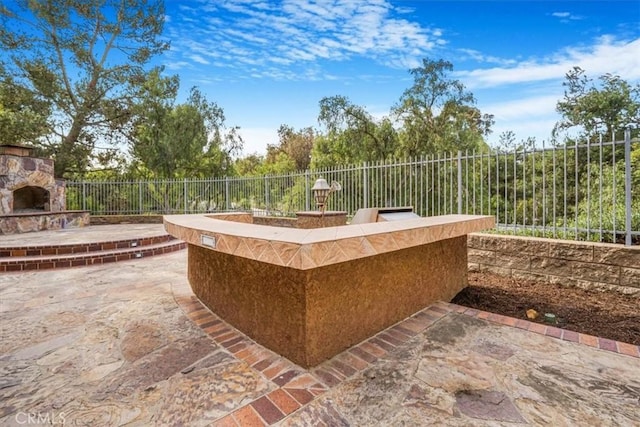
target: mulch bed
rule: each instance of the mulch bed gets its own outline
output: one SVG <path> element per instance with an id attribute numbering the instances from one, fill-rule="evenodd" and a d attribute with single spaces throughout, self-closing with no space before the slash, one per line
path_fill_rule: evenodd
<path id="1" fill-rule="evenodd" d="M 640 297 L 596 290 L 586 290 L 574 287 L 522 280 L 500 276 L 485 272 L 471 272 L 469 276 L 469 286 L 459 293 L 452 302 L 464 306 L 525 320 L 529 320 L 526 314 L 527 310 L 533 309 L 539 313 L 538 318 L 532 321 L 544 323 L 544 314 L 549 313 L 555 314 L 558 327 L 582 333 L 628 343 L 640 345 Z"/>

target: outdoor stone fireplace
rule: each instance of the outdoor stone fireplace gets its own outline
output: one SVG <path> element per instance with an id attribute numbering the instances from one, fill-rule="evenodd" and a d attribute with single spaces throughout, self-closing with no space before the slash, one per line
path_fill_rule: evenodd
<path id="1" fill-rule="evenodd" d="M 89 213 L 82 211 L 66 211 L 65 181 L 54 178 L 54 160 L 32 157 L 32 148 L 16 145 L 0 145 L 0 234 L 10 234 L 87 225 L 89 221 Z"/>

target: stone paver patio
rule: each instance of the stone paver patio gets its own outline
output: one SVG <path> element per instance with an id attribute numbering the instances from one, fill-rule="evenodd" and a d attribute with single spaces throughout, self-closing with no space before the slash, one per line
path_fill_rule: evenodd
<path id="1" fill-rule="evenodd" d="M 0 274 L 0 425 L 44 424 L 102 426 L 181 426 L 291 426 L 322 425 L 330 426 L 519 425 L 606 425 L 627 426 L 640 425 L 640 347 L 442 303 L 434 305 L 311 370 L 305 370 L 254 343 L 203 307 L 191 292 L 186 280 L 186 251 L 146 259 L 77 269 Z"/>

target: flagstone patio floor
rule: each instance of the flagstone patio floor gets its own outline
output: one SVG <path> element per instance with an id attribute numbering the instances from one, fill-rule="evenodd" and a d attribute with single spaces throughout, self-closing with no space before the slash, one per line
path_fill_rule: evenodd
<path id="1" fill-rule="evenodd" d="M 186 250 L 152 258 L 79 268 L 0 274 L 0 425 L 53 424 L 104 426 L 266 426 L 398 426 L 451 425 L 455 426 L 580 425 L 640 426 L 640 347 L 444 303 L 435 304 L 308 371 L 264 348 L 211 313 L 192 294 L 186 279 Z"/>

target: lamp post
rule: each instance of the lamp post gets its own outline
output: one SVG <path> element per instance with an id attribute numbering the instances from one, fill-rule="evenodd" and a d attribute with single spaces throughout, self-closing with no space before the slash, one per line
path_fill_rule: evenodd
<path id="1" fill-rule="evenodd" d="M 323 216 L 329 195 L 332 189 L 324 178 L 320 177 L 316 181 L 311 189 L 318 208 L 321 212 Z"/>

